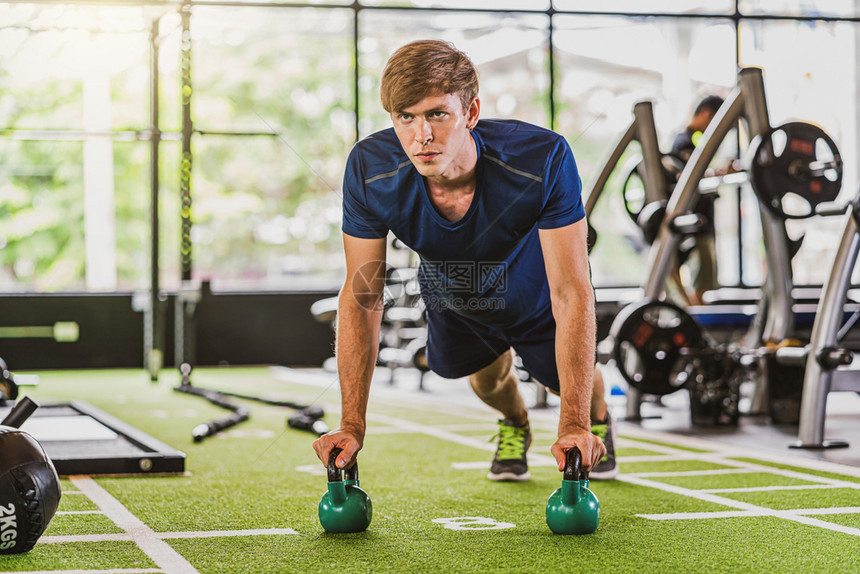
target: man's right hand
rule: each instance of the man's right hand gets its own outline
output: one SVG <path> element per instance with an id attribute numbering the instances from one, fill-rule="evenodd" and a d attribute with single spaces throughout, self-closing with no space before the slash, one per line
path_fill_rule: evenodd
<path id="1" fill-rule="evenodd" d="M 566 453 L 575 447 L 578 447 L 582 455 L 582 470 L 589 471 L 595 467 L 606 453 L 605 446 L 599 437 L 591 433 L 590 429 L 574 429 L 560 435 L 556 443 L 552 444 L 551 451 L 557 462 L 559 471 L 564 471 L 566 464 Z"/>
<path id="2" fill-rule="evenodd" d="M 331 450 L 336 447 L 342 450 L 336 461 L 336 466 L 341 469 L 351 467 L 354 463 L 355 457 L 363 445 L 364 433 L 354 430 L 341 428 L 337 428 L 330 432 L 321 436 L 313 443 L 313 447 L 317 455 L 324 465 L 328 466 L 328 460 Z"/>

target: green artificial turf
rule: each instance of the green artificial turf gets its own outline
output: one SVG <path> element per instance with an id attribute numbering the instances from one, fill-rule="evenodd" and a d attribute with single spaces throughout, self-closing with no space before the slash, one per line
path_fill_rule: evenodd
<path id="1" fill-rule="evenodd" d="M 88 534 L 116 534 L 124 532 L 104 515 L 92 514 L 73 515 L 59 514 L 54 517 L 44 535 L 47 536 L 62 536 L 75 535 L 85 531 Z"/>
<path id="2" fill-rule="evenodd" d="M 0 571 L 7 572 L 65 570 L 93 570 L 154 568 L 155 564 L 132 542 L 121 541 L 103 542 L 48 544 L 39 543 L 31 552 L 25 554 L 0 556 Z"/>
<path id="3" fill-rule="evenodd" d="M 697 453 L 705 453 L 710 451 L 698 448 L 667 443 L 645 438 L 621 434 L 619 437 L 627 440 L 634 441 L 642 448 L 647 448 L 647 445 L 650 444 L 662 447 L 668 447 L 676 450 Z"/>
<path id="4" fill-rule="evenodd" d="M 58 509 L 58 511 L 89 511 L 98 510 L 97 505 L 90 500 L 90 499 L 75 492 L 69 493 L 73 490 L 72 487 L 61 486 L 62 495 Z M 64 483 L 69 481 L 60 481 Z"/>
<path id="5" fill-rule="evenodd" d="M 660 456 L 660 454 L 653 451 L 641 448 L 634 447 L 630 447 L 616 446 L 615 452 L 617 457 L 642 456 Z"/>
<path id="6" fill-rule="evenodd" d="M 368 412 L 377 434 L 369 433 L 359 459 L 361 485 L 373 500 L 373 519 L 368 531 L 354 534 L 326 534 L 318 522 L 317 507 L 327 483 L 312 447 L 314 436 L 284 426 L 290 410 L 245 402 L 252 412 L 251 420 L 218 437 L 194 444 L 190 432 L 196 424 L 225 414 L 198 398 L 171 392 L 179 377 L 168 371 L 156 385 L 141 371 L 47 372 L 33 394 L 39 401 L 83 399 L 187 454 L 187 475 L 164 477 L 102 477 L 95 481 L 156 534 L 291 528 L 297 533 L 164 539 L 201 573 L 414 572 L 613 572 L 860 572 L 859 537 L 770 516 L 653 521 L 640 515 L 721 512 L 735 508 L 624 481 L 590 482 L 602 506 L 598 532 L 587 536 L 555 536 L 545 523 L 546 498 L 561 484 L 561 474 L 552 466 L 532 466 L 532 480 L 524 483 L 494 483 L 485 479 L 487 468 L 453 469 L 452 462 L 490 461 L 493 452 L 432 436 L 434 427 L 481 445 L 493 434 L 493 414 L 459 405 L 444 406 L 417 393 L 411 407 L 402 395 L 389 399 L 383 394 L 372 396 Z M 41 543 L 26 556 L 0 556 L 0 571 L 28 571 L 155 568 L 155 564 L 131 541 Z M 276 379 L 266 368 L 196 370 L 194 384 L 335 407 L 339 405 L 338 389 L 292 385 Z M 776 509 L 860 506 L 858 489 L 821 489 L 817 490 L 720 493 L 720 497 Z M 651 478 L 655 482 L 692 489 L 801 485 L 814 482 L 761 472 Z M 55 517 L 45 537 L 121 532 L 104 514 L 65 514 Z M 695 460 L 623 463 L 622 473 L 725 469 L 730 466 Z M 617 452 L 618 457 L 660 455 L 647 447 L 652 443 L 688 454 L 707 451 L 630 438 Z M 98 507 L 65 479 L 61 512 L 94 510 Z M 860 528 L 860 514 L 816 515 L 824 523 Z M 464 519 L 462 530 L 454 530 L 437 521 L 480 516 L 484 524 Z M 533 445 L 533 454 L 549 455 L 550 439 L 542 438 Z M 419 426 L 403 433 L 389 423 L 397 419 Z M 488 521 L 514 526 L 490 530 Z M 330 413 L 325 419 L 335 427 L 338 415 Z M 469 425 L 489 425 L 486 430 L 470 430 Z"/>

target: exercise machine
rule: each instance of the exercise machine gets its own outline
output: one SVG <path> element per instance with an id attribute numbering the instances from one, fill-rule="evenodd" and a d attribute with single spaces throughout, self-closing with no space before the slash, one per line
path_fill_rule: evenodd
<path id="1" fill-rule="evenodd" d="M 844 337 L 860 317 L 860 310 L 856 310 L 844 321 L 848 291 L 851 286 L 851 275 L 855 268 L 860 247 L 860 193 L 849 205 L 845 219 L 844 228 L 830 273 L 823 286 L 823 294 L 820 300 L 809 344 L 805 348 L 776 350 L 776 361 L 781 364 L 804 367 L 803 387 L 800 407 L 798 437 L 792 447 L 818 449 L 848 447 L 849 443 L 843 440 L 824 438 L 827 396 L 832 391 L 851 391 L 860 392 L 860 363 L 856 362 L 854 352 L 843 344 Z"/>
<path id="2" fill-rule="evenodd" d="M 626 210 L 635 223 L 641 227 L 648 238 L 646 229 L 652 229 L 659 224 L 665 212 L 666 201 L 669 196 L 671 180 L 667 176 L 665 163 L 659 147 L 653 112 L 653 105 L 648 100 L 636 103 L 633 110 L 633 120 L 602 161 L 603 166 L 597 177 L 590 183 L 584 194 L 586 216 L 591 215 L 611 176 L 624 154 L 633 142 L 638 142 L 641 148 L 641 156 L 637 156 L 630 162 L 634 167 L 626 169 L 624 192 L 624 201 Z M 596 242 L 598 233 L 590 227 L 590 246 Z M 633 178 L 640 180 L 641 186 L 632 187 Z M 641 195 L 634 194 L 632 189 L 641 190 Z"/>
<path id="3" fill-rule="evenodd" d="M 717 112 L 681 173 L 668 201 L 656 235 L 649 251 L 648 276 L 643 288 L 644 301 L 617 315 L 612 330 L 615 363 L 631 387 L 628 393 L 627 419 L 639 419 L 642 395 L 655 390 L 654 386 L 642 384 L 645 379 L 655 379 L 665 394 L 678 389 L 678 380 L 668 380 L 686 371 L 682 367 L 697 347 L 683 337 L 675 338 L 673 330 L 683 323 L 683 310 L 660 306 L 647 312 L 633 312 L 650 302 L 659 302 L 664 294 L 665 280 L 681 240 L 701 224 L 693 210 L 699 197 L 706 170 L 720 145 L 739 120 L 745 121 L 751 141 L 745 157 L 746 173 L 759 201 L 767 273 L 754 331 L 746 344 L 748 349 L 782 346 L 796 338 L 792 288 L 791 258 L 799 245 L 787 236 L 785 220 L 812 217 L 820 204 L 835 200 L 841 186 L 842 166 L 838 150 L 827 134 L 814 124 L 795 122 L 774 127 L 770 126 L 761 68 L 745 68 L 739 73 L 738 85 Z M 774 363 L 766 358 L 751 360 L 749 351 L 726 347 L 720 351 L 759 370 L 751 412 L 762 412 L 768 397 L 768 380 L 773 380 Z M 770 404 L 771 415 L 778 419 L 780 409 Z M 714 348 L 706 341 L 699 348 Z M 706 369 L 700 376 L 714 375 Z M 653 345 L 658 339 L 665 347 Z M 635 325 L 624 325 L 624 321 L 633 321 Z"/>

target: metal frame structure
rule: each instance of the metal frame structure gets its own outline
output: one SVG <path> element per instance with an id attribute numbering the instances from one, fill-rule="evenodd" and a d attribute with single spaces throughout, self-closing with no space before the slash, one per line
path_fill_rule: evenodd
<path id="1" fill-rule="evenodd" d="M 699 197 L 699 183 L 722 142 L 741 118 L 746 121 L 750 138 L 766 134 L 770 128 L 762 71 L 758 68 L 745 68 L 739 72 L 737 88 L 729 95 L 706 130 L 682 172 L 667 205 L 665 217 L 649 254 L 649 275 L 644 286 L 645 298 L 658 299 L 663 289 L 671 260 L 681 238 L 670 223 L 677 217 L 691 213 Z M 783 221 L 775 217 L 766 209 L 761 208 L 767 269 L 787 270 L 784 274 L 767 273 L 763 287 L 770 306 L 762 337 L 766 341 L 779 341 L 785 338 L 793 327 L 792 317 L 791 270 L 788 239 Z"/>
<path id="2" fill-rule="evenodd" d="M 737 87 L 726 99 L 705 131 L 700 142 L 687 162 L 669 199 L 659 232 L 649 252 L 649 275 L 643 287 L 645 299 L 657 300 L 661 298 L 672 260 L 681 240 L 681 235 L 671 223 L 677 218 L 692 213 L 700 195 L 699 184 L 722 142 L 741 119 L 745 120 L 751 139 L 767 134 L 770 128 L 762 71 L 758 68 L 746 68 L 739 71 Z M 760 208 L 767 269 L 763 290 L 764 321 L 758 343 L 767 342 L 779 342 L 788 337 L 794 326 L 793 316 L 792 273 L 789 241 L 784 222 L 763 206 Z M 642 395 L 637 389 L 632 388 L 628 390 L 627 419 L 639 419 Z M 766 396 L 766 383 L 763 377 L 757 385 L 751 412 L 760 412 Z"/>
<path id="3" fill-rule="evenodd" d="M 636 103 L 633 110 L 634 119 L 602 161 L 603 168 L 585 192 L 585 210 L 587 215 L 591 214 L 611 175 L 626 150 L 633 141 L 638 141 L 641 147 L 644 176 L 645 204 L 665 198 L 667 184 L 661 161 L 661 156 L 653 112 L 653 105 L 649 100 Z"/>
<path id="4" fill-rule="evenodd" d="M 804 351 L 805 366 L 797 443 L 790 445 L 799 448 L 832 448 L 847 447 L 849 443 L 837 439 L 825 440 L 824 435 L 827 396 L 830 392 L 843 391 L 860 392 L 860 363 L 838 366 L 827 360 L 829 355 L 840 352 L 839 333 L 841 329 L 847 294 L 860 249 L 860 195 L 853 203 L 845 220 L 844 230 L 830 273 L 823 286 L 822 295 L 818 306 L 810 342 Z"/>

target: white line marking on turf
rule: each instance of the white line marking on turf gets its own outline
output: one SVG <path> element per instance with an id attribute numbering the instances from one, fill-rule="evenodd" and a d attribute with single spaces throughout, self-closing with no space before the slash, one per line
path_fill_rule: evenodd
<path id="1" fill-rule="evenodd" d="M 423 393 L 420 398 L 420 403 L 416 403 L 416 395 L 414 390 L 383 384 L 377 384 L 378 379 L 374 378 L 374 382 L 371 386 L 371 400 L 376 397 L 384 398 L 387 405 L 419 410 L 424 409 L 432 409 L 436 412 L 448 415 L 459 415 L 465 418 L 480 421 L 486 416 L 497 417 L 498 413 L 478 399 L 474 393 L 458 396 L 455 403 L 448 397 L 435 395 L 431 393 Z M 273 378 L 293 384 L 325 389 L 339 394 L 340 390 L 336 373 L 310 371 L 280 366 L 273 366 L 268 368 Z M 541 428 L 540 413 L 536 412 L 532 418 L 532 429 Z M 550 431 L 557 426 L 557 419 L 547 426 Z M 338 412 L 335 405 L 330 405 L 332 413 Z M 495 429 L 498 425 L 491 425 L 491 429 Z M 465 377 L 462 382 L 467 385 Z"/>
<path id="2" fill-rule="evenodd" d="M 699 453 L 683 452 L 680 454 L 668 454 L 680 452 L 678 450 L 666 448 L 667 454 L 632 456 L 622 456 L 617 459 L 619 463 L 663 462 L 684 461 L 701 461 L 707 453 Z M 486 468 L 487 462 L 453 462 L 450 467 L 460 470 L 468 470 Z M 555 460 L 550 457 L 544 457 L 533 461 L 534 453 L 529 453 L 529 464 L 533 466 L 556 466 Z M 713 471 L 693 471 L 696 472 L 703 472 L 710 475 Z M 678 474 L 674 472 L 666 474 L 673 476 Z M 634 476 L 644 476 L 640 472 Z"/>
<path id="3" fill-rule="evenodd" d="M 653 514 L 638 514 L 638 516 L 652 520 L 675 520 L 698 519 L 724 518 L 758 516 L 778 516 L 777 512 L 801 516 L 807 515 L 831 515 L 854 514 L 860 513 L 860 507 L 840 507 L 838 508 L 825 508 L 793 509 L 778 511 L 774 511 L 767 509 L 763 509 L 763 511 L 723 511 Z"/>
<path id="4" fill-rule="evenodd" d="M 495 445 L 486 442 L 486 440 L 468 437 L 410 421 L 389 416 L 369 413 L 367 419 L 402 428 L 416 433 L 425 434 L 433 437 L 478 449 L 488 451 L 495 451 Z"/>
<path id="5" fill-rule="evenodd" d="M 133 538 L 127 533 L 111 533 L 109 534 L 79 535 L 63 535 L 43 536 L 38 540 L 39 544 L 56 544 L 67 543 L 90 542 L 121 541 L 129 541 Z"/>
<path id="6" fill-rule="evenodd" d="M 365 435 L 383 435 L 406 434 L 417 434 L 412 430 L 408 430 L 395 427 L 383 426 L 377 426 L 373 427 L 367 427 Z"/>
<path id="7" fill-rule="evenodd" d="M 724 469 L 696 470 L 692 471 L 656 472 L 632 473 L 626 474 L 626 476 L 643 478 L 678 477 L 705 476 L 733 474 L 745 474 L 761 472 L 757 470 L 742 468 L 726 468 Z"/>
<path id="8" fill-rule="evenodd" d="M 207 531 L 168 532 L 156 534 L 161 538 L 166 539 L 179 539 L 200 538 L 223 537 L 254 536 L 275 535 L 295 535 L 299 533 L 292 528 L 275 528 L 271 529 L 263 529 Z"/>
<path id="9" fill-rule="evenodd" d="M 367 418 L 372 421 L 400 427 L 415 432 L 443 440 L 486 451 L 493 452 L 496 450 L 496 444 L 487 442 L 485 439 L 462 436 L 452 432 L 402 419 L 383 415 L 376 415 L 368 414 Z M 530 464 L 534 463 L 536 466 L 551 460 L 553 466 L 556 464 L 555 459 L 551 456 L 540 454 L 529 454 L 528 459 Z M 489 463 L 484 463 L 485 467 Z"/>
<path id="10" fill-rule="evenodd" d="M 732 499 L 717 496 L 706 490 L 697 490 L 689 489 L 647 479 L 661 477 L 724 474 L 741 472 L 770 474 L 799 479 L 840 488 L 860 489 L 859 483 L 825 477 L 743 461 L 725 458 L 721 455 L 741 456 L 737 449 L 721 448 L 718 452 L 702 453 L 699 460 L 737 467 L 733 469 L 724 469 L 708 471 L 695 471 L 671 473 L 644 473 L 619 475 L 619 480 L 654 488 L 743 510 L 738 516 L 770 516 L 860 537 L 860 529 L 836 524 L 804 516 L 796 510 L 775 510 L 741 502 Z M 713 518 L 730 516 L 722 513 L 689 513 L 688 515 L 700 514 L 704 518 Z M 815 509 L 817 511 L 804 514 L 826 514 L 827 509 Z M 670 449 L 662 448 L 667 454 Z M 850 513 L 846 510 L 839 513 Z"/>
<path id="11" fill-rule="evenodd" d="M 485 470 L 489 467 L 490 463 L 489 461 L 475 461 L 471 462 L 451 462 L 451 468 L 458 470 Z M 558 465 L 555 460 L 548 457 L 543 457 L 539 459 L 533 459 L 534 454 L 529 454 L 528 457 L 529 466 L 534 467 L 554 467 Z"/>
<path id="12" fill-rule="evenodd" d="M 737 511 L 724 511 L 702 512 L 689 512 L 654 514 L 636 514 L 639 517 L 657 521 L 662 520 L 708 519 L 719 518 L 729 518 L 759 516 L 767 516 L 767 512 L 757 512 L 750 510 L 741 510 Z"/>
<path id="13" fill-rule="evenodd" d="M 74 515 L 97 514 L 105 514 L 99 510 L 78 510 L 76 511 L 59 511 L 55 512 L 55 516 L 58 515 Z"/>
<path id="14" fill-rule="evenodd" d="M 441 518 L 433 519 L 432 523 L 442 524 L 445 528 L 458 531 L 487 530 L 498 530 L 515 528 L 515 524 L 506 522 L 499 522 L 491 518 L 481 517 L 463 516 L 465 517 Z"/>
<path id="15" fill-rule="evenodd" d="M 646 429 L 619 421 L 619 431 L 626 435 L 619 438 L 619 445 L 629 446 L 633 445 L 659 452 L 669 453 L 667 449 L 672 448 L 645 442 L 644 440 L 652 440 L 681 447 L 694 448 L 706 451 L 711 454 L 721 453 L 727 456 L 744 456 L 770 462 L 808 469 L 860 478 L 860 468 L 832 462 L 791 454 L 787 452 L 775 452 L 766 450 L 727 444 L 704 438 L 684 436 L 654 430 Z M 630 438 L 633 433 L 643 441 Z"/>
<path id="16" fill-rule="evenodd" d="M 694 453 L 687 454 L 681 454 L 671 455 L 667 454 L 649 455 L 623 456 L 616 457 L 619 463 L 631 463 L 654 462 L 668 462 L 681 461 L 700 460 L 702 455 Z"/>
<path id="17" fill-rule="evenodd" d="M 717 455 L 706 455 L 702 460 L 715 463 L 729 465 L 733 465 L 740 468 L 748 469 L 754 472 L 762 473 L 803 480 L 814 483 L 823 484 L 827 484 L 850 489 L 860 489 L 860 483 L 804 473 L 786 469 L 777 468 L 745 461 L 727 459 Z"/>
<path id="18" fill-rule="evenodd" d="M 116 525 L 128 533 L 140 549 L 155 562 L 155 564 L 167 574 L 199 574 L 190 562 L 163 540 L 149 527 L 134 515 L 109 493 L 89 477 L 80 476 L 70 478 L 73 484 L 81 491 L 85 493 Z"/>
<path id="19" fill-rule="evenodd" d="M 688 497 L 747 511 L 749 516 L 771 516 L 799 523 L 860 537 L 860 528 L 848 527 L 816 519 L 798 515 L 788 511 L 775 510 L 735 500 L 677 486 L 649 480 L 640 476 L 622 475 L 616 478 L 621 481 L 657 489 Z M 642 515 L 638 516 L 647 517 Z"/>
<path id="20" fill-rule="evenodd" d="M 477 461 L 473 462 L 451 462 L 451 468 L 458 470 L 474 470 L 487 469 L 490 463 L 487 461 Z"/>
<path id="21" fill-rule="evenodd" d="M 299 533 L 293 529 L 289 528 L 275 528 L 271 529 L 228 530 L 214 531 L 193 531 L 153 533 L 154 536 L 160 539 L 181 539 L 250 536 L 279 535 L 293 535 Z M 53 544 L 83 542 L 128 541 L 134 540 L 129 533 L 113 533 L 111 534 L 77 535 L 66 535 L 44 536 L 39 539 L 39 543 Z"/>
<path id="22" fill-rule="evenodd" d="M 646 478 L 635 475 L 629 475 L 619 474 L 616 480 L 642 486 L 654 488 L 676 494 L 742 510 L 749 511 L 764 511 L 766 510 L 751 504 L 682 487 L 650 480 Z"/>
<path id="23" fill-rule="evenodd" d="M 786 510 L 786 512 L 802 515 L 824 515 L 847 514 L 853 514 L 860 513 L 860 507 L 835 507 L 833 508 L 822 508 L 796 509 Z"/>
<path id="24" fill-rule="evenodd" d="M 812 484 L 808 485 L 793 485 L 771 486 L 746 487 L 713 489 L 699 489 L 698 492 L 717 493 L 731 493 L 773 491 L 807 490 L 826 489 L 831 489 L 844 488 L 840 486 L 825 484 Z"/>
<path id="25" fill-rule="evenodd" d="M 448 431 L 455 432 L 498 432 L 498 424 L 488 423 L 465 423 L 461 424 L 454 424 L 438 425 L 437 428 L 441 428 Z"/>
<path id="26" fill-rule="evenodd" d="M 164 571 L 157 569 L 121 569 L 97 570 L 61 570 L 39 571 L 16 571 L 15 574 L 159 574 Z"/>
<path id="27" fill-rule="evenodd" d="M 679 455 L 684 454 L 699 455 L 706 454 L 711 451 L 703 452 L 696 452 L 670 446 L 660 445 L 627 437 L 619 437 L 617 445 L 621 447 L 632 447 L 667 455 Z"/>
<path id="28" fill-rule="evenodd" d="M 327 469 L 318 462 L 313 464 L 303 465 L 298 466 L 295 470 L 298 472 L 303 472 L 311 474 L 317 476 L 327 476 Z"/>

